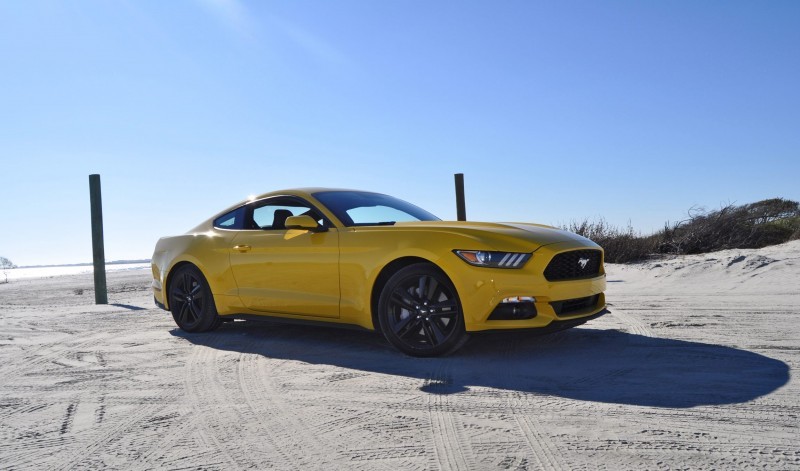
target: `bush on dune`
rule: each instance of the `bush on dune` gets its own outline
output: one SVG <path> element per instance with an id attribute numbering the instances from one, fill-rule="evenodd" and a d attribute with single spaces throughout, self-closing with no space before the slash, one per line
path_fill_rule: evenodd
<path id="1" fill-rule="evenodd" d="M 690 211 L 690 218 L 686 221 L 677 224 L 665 235 L 663 253 L 680 253 L 693 254 L 733 248 L 758 248 L 781 243 L 788 241 L 799 228 L 800 210 L 797 202 L 776 198 L 739 206 L 727 205 L 718 210 L 708 212 L 701 210 Z"/>
<path id="2" fill-rule="evenodd" d="M 758 248 L 782 243 L 800 238 L 800 203 L 782 198 L 774 198 L 743 205 L 730 204 L 717 210 L 691 209 L 687 220 L 672 224 L 667 223 L 662 230 L 648 236 L 636 233 L 630 225 L 624 229 L 609 225 L 605 220 L 573 222 L 563 228 L 594 240 L 605 249 L 607 263 L 626 263 L 644 260 L 657 254 L 696 254 L 735 248 Z"/>
<path id="3" fill-rule="evenodd" d="M 625 230 L 609 224 L 603 219 L 593 221 L 585 220 L 581 222 L 574 221 L 563 228 L 590 239 L 599 244 L 605 251 L 605 258 L 608 263 L 627 263 L 645 259 L 657 249 L 658 241 L 651 237 L 644 237 L 634 231 L 630 224 Z"/>

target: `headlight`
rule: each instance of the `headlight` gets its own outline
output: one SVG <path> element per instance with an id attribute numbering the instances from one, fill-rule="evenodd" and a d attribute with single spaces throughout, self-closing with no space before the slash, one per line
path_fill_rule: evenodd
<path id="1" fill-rule="evenodd" d="M 497 268 L 522 268 L 528 260 L 532 257 L 532 253 L 518 253 L 508 252 L 486 251 L 458 250 L 452 251 L 466 262 L 473 266 Z"/>

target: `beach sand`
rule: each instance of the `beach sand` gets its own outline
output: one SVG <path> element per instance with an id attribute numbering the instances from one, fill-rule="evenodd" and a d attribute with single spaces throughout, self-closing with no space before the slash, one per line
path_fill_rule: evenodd
<path id="1" fill-rule="evenodd" d="M 247 322 L 228 323 L 212 334 L 187 334 L 177 330 L 169 314 L 153 306 L 149 269 L 109 272 L 109 305 L 95 307 L 90 274 L 16 280 L 0 286 L 0 468 L 5 469 L 549 469 L 800 469 L 800 381 L 791 372 L 800 365 L 800 240 L 774 247 L 675 257 L 633 265 L 607 265 L 609 314 L 578 328 L 545 337 L 522 333 L 477 335 L 458 353 L 446 358 L 420 359 L 405 357 L 372 332 Z"/>

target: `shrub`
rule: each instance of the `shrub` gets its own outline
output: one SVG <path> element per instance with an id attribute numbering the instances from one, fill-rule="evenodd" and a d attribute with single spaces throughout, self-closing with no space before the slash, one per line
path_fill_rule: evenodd
<path id="1" fill-rule="evenodd" d="M 581 222 L 574 221 L 563 228 L 590 239 L 599 244 L 605 250 L 605 260 L 610 263 L 629 263 L 645 259 L 651 254 L 656 252 L 657 244 L 655 236 L 644 237 L 634 231 L 630 224 L 624 229 L 609 225 L 603 218 L 593 221 L 585 220 Z"/>
<path id="2" fill-rule="evenodd" d="M 689 219 L 664 229 L 661 233 L 663 241 L 659 251 L 663 253 L 694 254 L 733 248 L 758 248 L 790 241 L 794 233 L 800 229 L 800 203 L 778 198 L 738 206 L 730 204 L 711 212 L 700 209 L 689 210 Z"/>
<path id="3" fill-rule="evenodd" d="M 4 257 L 0 256 L 0 272 L 1 270 L 4 278 L 4 283 L 8 283 L 7 270 L 12 269 L 16 267 L 10 260 Z"/>
<path id="4" fill-rule="evenodd" d="M 625 230 L 610 225 L 604 220 L 573 222 L 563 228 L 593 240 L 604 248 L 606 261 L 612 263 L 628 263 L 646 259 L 655 254 L 695 254 L 733 248 L 758 248 L 782 243 L 800 238 L 800 203 L 780 198 L 774 198 L 739 206 L 730 204 L 713 211 L 695 208 L 690 210 L 688 219 L 671 225 L 667 223 L 662 230 L 648 236 L 636 233 L 630 225 Z"/>

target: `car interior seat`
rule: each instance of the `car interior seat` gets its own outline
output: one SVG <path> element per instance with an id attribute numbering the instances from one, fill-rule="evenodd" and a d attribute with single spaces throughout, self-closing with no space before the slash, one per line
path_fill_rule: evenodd
<path id="1" fill-rule="evenodd" d="M 272 226 L 270 227 L 273 229 L 286 229 L 285 223 L 287 218 L 293 216 L 293 214 L 291 211 L 284 209 L 277 209 L 274 213 Z"/>

